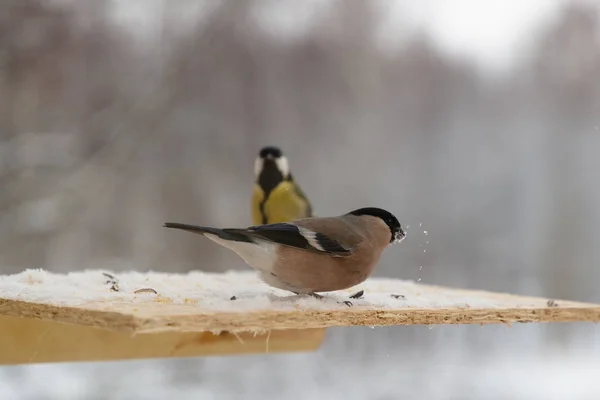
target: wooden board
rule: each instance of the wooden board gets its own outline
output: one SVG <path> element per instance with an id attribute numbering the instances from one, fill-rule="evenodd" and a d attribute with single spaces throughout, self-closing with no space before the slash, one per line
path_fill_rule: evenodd
<path id="1" fill-rule="evenodd" d="M 277 330 L 255 334 L 247 332 L 214 334 L 209 332 L 173 332 L 151 333 L 131 335 L 127 333 L 74 324 L 68 324 L 38 319 L 0 316 L 0 365 L 55 362 L 100 361 L 151 358 L 182 357 L 262 353 L 314 351 L 318 348 L 324 339 L 325 329 Z"/>
<path id="2" fill-rule="evenodd" d="M 247 291 L 234 302 L 229 302 L 232 288 L 225 286 L 224 293 L 212 292 L 209 299 L 219 297 L 218 306 L 226 310 L 212 308 L 201 288 L 198 295 L 204 303 L 179 296 L 183 284 L 194 279 L 171 275 L 154 277 L 154 286 L 171 277 L 180 281 L 163 286 L 162 291 L 176 297 L 168 298 L 158 293 L 143 297 L 122 290 L 113 294 L 102 282 L 91 285 L 89 291 L 95 292 L 85 302 L 69 297 L 70 305 L 53 304 L 54 297 L 40 296 L 43 281 L 52 277 L 61 283 L 64 277 L 53 275 L 37 276 L 22 274 L 24 281 L 5 281 L 4 299 L 0 290 L 0 364 L 60 361 L 86 361 L 157 357 L 179 357 L 205 355 L 279 352 L 284 351 L 309 351 L 317 349 L 323 342 L 326 327 L 363 325 L 371 326 L 426 324 L 505 324 L 531 322 L 600 322 L 600 305 L 479 291 L 454 289 L 389 280 L 372 279 L 364 286 L 365 296 L 349 308 L 335 301 L 349 298 L 342 292 L 334 294 L 334 299 L 302 301 L 291 296 L 281 296 L 265 291 L 269 289 L 250 280 Z M 217 279 L 219 283 L 249 279 L 249 275 L 238 274 L 229 276 L 200 275 L 201 280 Z M 136 276 L 122 274 L 123 280 L 132 281 Z M 38 301 L 27 300 L 27 296 L 42 299 Z M 69 283 L 75 289 L 79 281 Z"/>
<path id="3" fill-rule="evenodd" d="M 257 311 L 222 312 L 207 310 L 197 304 L 162 302 L 140 302 L 96 301 L 76 306 L 61 306 L 0 298 L 0 315 L 23 317 L 83 325 L 130 333 L 205 331 L 261 332 L 277 329 L 300 329 L 360 325 L 373 326 L 427 324 L 484 324 L 526 322 L 572 322 L 579 321 L 600 322 L 600 305 L 559 300 L 553 300 L 551 306 L 548 299 L 527 297 L 498 293 L 453 289 L 419 284 L 419 296 L 440 297 L 439 306 L 386 308 L 374 306 L 339 307 L 334 309 L 304 309 L 299 307 L 293 310 L 279 310 L 273 309 Z M 446 308 L 442 299 L 459 296 L 492 306 L 484 308 L 471 306 L 467 303 L 460 307 Z"/>

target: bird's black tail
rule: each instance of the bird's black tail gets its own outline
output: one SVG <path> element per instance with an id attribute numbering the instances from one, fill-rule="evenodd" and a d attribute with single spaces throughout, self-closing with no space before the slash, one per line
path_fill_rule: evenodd
<path id="1" fill-rule="evenodd" d="M 217 236 L 222 239 L 225 240 L 243 242 L 254 243 L 250 236 L 244 233 L 243 230 L 237 229 L 220 229 L 216 228 L 192 225 L 188 224 L 166 222 L 163 227 L 183 230 L 194 233 L 199 234 L 211 234 Z"/>

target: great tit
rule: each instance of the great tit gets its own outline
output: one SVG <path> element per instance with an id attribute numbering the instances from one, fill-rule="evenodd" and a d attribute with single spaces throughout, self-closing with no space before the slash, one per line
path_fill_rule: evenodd
<path id="1" fill-rule="evenodd" d="M 253 225 L 280 223 L 313 216 L 311 204 L 302 190 L 292 177 L 287 157 L 284 156 L 279 148 L 269 146 L 261 149 L 255 161 L 254 170 L 256 178 L 251 201 L 252 221 Z"/>
<path id="2" fill-rule="evenodd" d="M 265 224 L 241 229 L 223 229 L 168 222 L 165 227 L 179 229 L 202 235 L 234 252 L 259 273 L 260 278 L 270 286 L 299 294 L 304 294 L 322 298 L 315 292 L 326 292 L 347 289 L 363 282 L 369 277 L 378 262 L 383 251 L 389 244 L 400 242 L 405 238 L 405 233 L 396 217 L 388 211 L 378 208 L 369 207 L 358 209 L 337 217 L 317 217 L 301 219 L 286 223 Z"/>

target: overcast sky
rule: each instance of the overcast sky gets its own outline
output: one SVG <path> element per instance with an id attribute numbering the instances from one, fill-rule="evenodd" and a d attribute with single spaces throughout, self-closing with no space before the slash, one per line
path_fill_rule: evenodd
<path id="1" fill-rule="evenodd" d="M 556 17 L 557 12 L 564 3 L 576 1 L 582 2 L 599 0 L 453 0 L 377 0 L 385 19 L 382 23 L 382 39 L 388 45 L 392 45 L 405 35 L 406 30 L 424 29 L 448 55 L 470 58 L 486 69 L 497 71 L 504 71 L 525 55 L 532 36 Z M 313 15 L 328 4 L 328 0 L 266 0 L 257 17 L 260 21 L 269 23 L 271 30 L 284 35 L 294 36 L 300 34 L 310 23 Z M 133 28 L 139 34 L 157 33 L 156 28 L 163 11 L 163 0 L 139 0 L 113 1 L 115 16 L 120 22 Z M 178 3 L 179 10 L 174 12 L 181 18 L 183 25 L 205 10 L 210 1 L 197 0 Z"/>
<path id="2" fill-rule="evenodd" d="M 507 67 L 526 50 L 530 38 L 556 16 L 560 6 L 565 0 L 519 0 L 515 1 L 489 0 L 421 0 L 417 1 L 402 0 L 393 2 L 398 9 L 398 18 L 407 19 L 419 27 L 425 28 L 440 47 L 450 54 L 472 58 L 485 67 L 502 70 Z"/>

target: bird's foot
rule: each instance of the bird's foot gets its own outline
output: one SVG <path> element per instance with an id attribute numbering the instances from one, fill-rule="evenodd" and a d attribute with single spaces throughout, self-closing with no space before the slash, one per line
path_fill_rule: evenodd
<path id="1" fill-rule="evenodd" d="M 319 294 L 312 292 L 310 293 L 304 293 L 302 294 L 307 295 L 313 297 L 317 299 L 324 299 L 325 297 Z M 344 304 L 348 306 L 349 307 L 353 306 L 353 303 L 349 301 L 343 301 L 341 302 L 337 302 L 340 304 Z M 296 295 L 300 295 L 300 293 L 298 292 L 292 292 L 296 294 Z M 359 292 L 362 297 L 362 295 L 364 293 L 361 293 Z"/>
<path id="2" fill-rule="evenodd" d="M 325 297 L 323 296 L 313 292 L 309 293 L 302 293 L 293 291 L 291 292 L 297 295 L 305 295 L 313 297 L 318 299 L 322 299 Z"/>
<path id="3" fill-rule="evenodd" d="M 358 299 L 362 298 L 364 294 L 364 290 L 361 290 L 350 296 L 349 297 L 349 298 L 354 299 Z"/>

